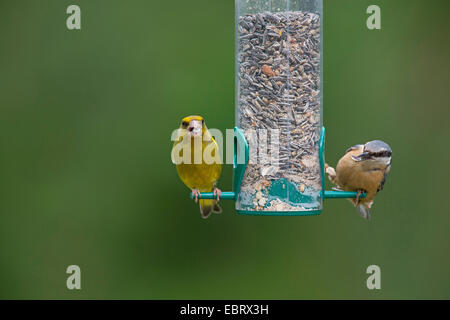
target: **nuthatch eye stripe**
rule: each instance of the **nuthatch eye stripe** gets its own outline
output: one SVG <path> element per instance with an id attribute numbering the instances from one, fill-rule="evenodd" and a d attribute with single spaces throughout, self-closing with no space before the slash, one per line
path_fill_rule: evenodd
<path id="1" fill-rule="evenodd" d="M 392 153 L 391 151 L 382 151 L 380 152 L 370 153 L 371 156 L 380 157 L 391 157 Z"/>

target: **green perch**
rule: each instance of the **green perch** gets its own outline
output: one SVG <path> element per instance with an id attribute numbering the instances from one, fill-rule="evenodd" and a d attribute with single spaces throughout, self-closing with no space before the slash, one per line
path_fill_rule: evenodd
<path id="1" fill-rule="evenodd" d="M 324 193 L 324 197 L 322 198 L 329 199 L 354 198 L 356 198 L 358 192 L 337 191 L 325 190 Z M 222 200 L 235 200 L 236 196 L 235 192 L 230 191 L 232 192 L 222 192 L 220 198 Z M 201 195 L 200 199 L 215 199 L 218 197 L 211 192 L 203 192 L 205 193 L 201 193 Z M 359 198 L 365 198 L 366 194 L 362 192 Z M 191 192 L 190 197 L 192 199 L 194 199 L 193 195 Z"/>

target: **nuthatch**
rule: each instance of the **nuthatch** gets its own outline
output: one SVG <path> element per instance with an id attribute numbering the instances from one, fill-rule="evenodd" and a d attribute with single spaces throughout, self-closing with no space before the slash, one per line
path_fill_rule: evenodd
<path id="1" fill-rule="evenodd" d="M 362 145 L 356 145 L 348 149 L 345 154 L 339 161 L 335 170 L 326 164 L 326 171 L 329 176 L 330 181 L 337 185 L 339 190 L 350 191 L 357 192 L 357 198 L 351 200 L 358 209 L 362 217 L 370 220 L 370 211 L 375 195 L 382 190 L 386 180 L 387 174 L 390 172 L 392 151 L 388 144 L 379 140 L 374 140 Z M 366 198 L 360 198 L 362 191 L 366 194 Z"/>

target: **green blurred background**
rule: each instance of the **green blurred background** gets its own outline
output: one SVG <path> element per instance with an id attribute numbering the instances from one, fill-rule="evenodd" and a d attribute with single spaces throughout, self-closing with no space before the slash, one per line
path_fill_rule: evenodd
<path id="1" fill-rule="evenodd" d="M 222 129 L 234 127 L 234 0 L 157 1 L 81 0 L 17 1 L 0 2 L 0 299 L 82 298 L 147 299 L 310 299 L 380 299 L 450 298 L 450 211 L 448 196 L 450 119 L 449 92 L 449 0 L 324 0 L 324 124 L 327 128 L 326 160 L 334 166 L 347 147 L 376 138 L 386 140 L 394 150 L 392 171 L 373 208 L 371 222 L 366 222 L 346 200 L 327 200 L 322 215 L 313 217 L 265 217 L 237 216 L 232 202 L 223 202 L 224 214 L 203 220 L 186 187 L 179 180 L 170 158 L 170 135 L 184 115 L 202 114 L 210 127 Z M 78 3 L 82 13 L 82 31 L 69 31 L 66 27 L 66 7 Z M 366 28 L 366 9 L 371 3 L 381 6 L 382 31 L 371 31 Z M 66 268 L 73 263 L 82 267 L 81 291 L 66 289 Z M 366 268 L 372 264 L 381 266 L 381 290 L 368 291 Z M 219 185 L 224 190 L 231 189 L 232 171 L 227 165 Z"/>

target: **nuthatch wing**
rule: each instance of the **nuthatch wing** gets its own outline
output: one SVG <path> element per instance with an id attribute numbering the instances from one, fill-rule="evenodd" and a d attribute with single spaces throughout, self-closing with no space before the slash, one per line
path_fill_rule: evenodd
<path id="1" fill-rule="evenodd" d="M 357 192 L 357 198 L 351 200 L 358 209 L 362 217 L 370 220 L 370 211 L 375 195 L 382 190 L 391 166 L 392 151 L 388 144 L 379 140 L 374 140 L 362 145 L 356 145 L 348 149 L 345 154 L 339 161 L 335 170 L 327 165 L 326 168 L 330 181 L 337 185 L 339 190 L 350 191 Z M 366 198 L 359 198 L 362 192 L 366 194 Z"/>

